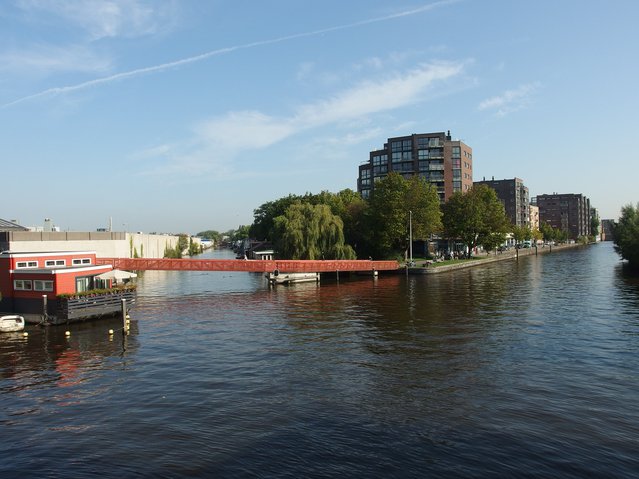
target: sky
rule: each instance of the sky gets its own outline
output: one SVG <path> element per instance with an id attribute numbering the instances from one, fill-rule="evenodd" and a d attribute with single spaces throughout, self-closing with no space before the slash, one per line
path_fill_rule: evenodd
<path id="1" fill-rule="evenodd" d="M 521 177 L 532 195 L 555 193 L 584 193 L 603 218 L 618 218 L 622 205 L 639 203 L 639 158 L 633 144 L 638 135 L 639 3 L 634 0 L 442 0 L 438 1 L 328 0 L 190 0 L 5 0 L 0 3 L 0 98 L 1 218 L 29 226 L 42 226 L 46 217 L 63 231 L 88 231 L 111 226 L 116 231 L 194 233 L 210 229 L 225 231 L 252 223 L 254 208 L 289 194 L 357 189 L 358 166 L 390 137 L 447 131 L 473 148 L 474 180 Z"/>

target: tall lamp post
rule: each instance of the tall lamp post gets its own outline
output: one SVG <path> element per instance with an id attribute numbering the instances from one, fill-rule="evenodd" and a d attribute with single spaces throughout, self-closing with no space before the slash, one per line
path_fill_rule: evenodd
<path id="1" fill-rule="evenodd" d="M 409 210 L 409 252 L 410 260 L 409 265 L 412 266 L 413 260 L 412 236 L 412 212 L 413 211 Z"/>

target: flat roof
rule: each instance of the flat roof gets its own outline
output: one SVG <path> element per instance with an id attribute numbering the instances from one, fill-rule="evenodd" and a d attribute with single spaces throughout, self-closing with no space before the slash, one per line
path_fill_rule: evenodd
<path id="1" fill-rule="evenodd" d="M 0 256 L 14 257 L 25 256 L 43 256 L 66 255 L 76 255 L 96 254 L 96 251 L 43 251 L 23 252 L 1 251 Z"/>

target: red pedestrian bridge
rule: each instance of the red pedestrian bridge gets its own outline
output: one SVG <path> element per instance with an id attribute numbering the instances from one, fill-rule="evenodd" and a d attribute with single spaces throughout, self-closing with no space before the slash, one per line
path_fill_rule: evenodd
<path id="1" fill-rule="evenodd" d="M 140 271 L 145 270 L 213 271 L 263 272 L 263 273 L 276 271 L 288 273 L 353 272 L 367 272 L 374 271 L 395 270 L 399 268 L 398 261 L 348 260 L 284 260 L 200 259 L 134 258 L 96 258 L 96 265 L 103 265 L 110 264 L 116 269 Z"/>

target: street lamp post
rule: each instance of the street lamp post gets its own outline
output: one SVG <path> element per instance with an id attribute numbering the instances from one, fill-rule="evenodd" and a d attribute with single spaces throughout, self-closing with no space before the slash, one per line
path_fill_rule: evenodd
<path id="1" fill-rule="evenodd" d="M 410 263 L 408 263 L 412 266 L 413 261 L 412 240 L 412 212 L 413 211 L 409 210 L 409 249 Z"/>

